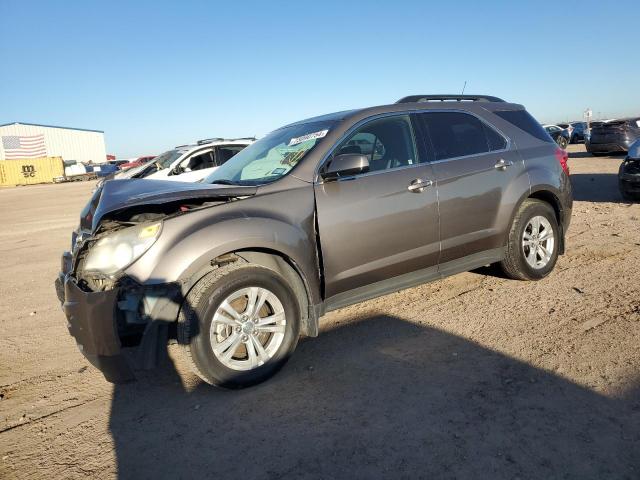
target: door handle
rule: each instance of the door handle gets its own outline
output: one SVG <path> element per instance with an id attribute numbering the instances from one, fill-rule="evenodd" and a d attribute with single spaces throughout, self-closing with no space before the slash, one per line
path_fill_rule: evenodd
<path id="1" fill-rule="evenodd" d="M 493 167 L 497 170 L 503 171 L 507 169 L 506 168 L 513 165 L 513 161 L 505 161 L 504 159 L 500 159 Z"/>
<path id="2" fill-rule="evenodd" d="M 425 190 L 424 189 L 433 185 L 433 181 L 431 180 L 425 180 L 427 181 L 417 178 L 419 179 L 414 179 L 407 187 L 410 192 L 415 193 L 421 193 Z"/>

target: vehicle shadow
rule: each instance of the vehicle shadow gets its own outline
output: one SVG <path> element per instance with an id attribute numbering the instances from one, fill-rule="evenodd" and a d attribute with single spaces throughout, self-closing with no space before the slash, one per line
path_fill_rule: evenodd
<path id="1" fill-rule="evenodd" d="M 142 377 L 137 383 L 115 386 L 110 422 L 120 478 L 497 478 L 637 478 L 640 467 L 640 390 L 636 385 L 626 398 L 611 399 L 532 366 L 443 331 L 422 327 L 391 316 L 375 316 L 324 332 L 316 339 L 302 341 L 288 365 L 272 379 L 248 390 L 228 391 L 201 385 L 186 392 L 173 365 Z"/>
<path id="2" fill-rule="evenodd" d="M 611 173 L 578 173 L 576 174 L 571 174 L 570 177 L 573 189 L 573 196 L 575 201 L 604 202 L 629 203 L 624 201 L 619 191 L 617 174 Z"/>

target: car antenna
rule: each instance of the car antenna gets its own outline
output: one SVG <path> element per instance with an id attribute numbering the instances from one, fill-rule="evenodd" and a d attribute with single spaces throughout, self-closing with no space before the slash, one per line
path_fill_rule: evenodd
<path id="1" fill-rule="evenodd" d="M 465 79 L 463 87 L 461 94 L 462 95 L 463 95 L 466 88 L 467 81 Z"/>

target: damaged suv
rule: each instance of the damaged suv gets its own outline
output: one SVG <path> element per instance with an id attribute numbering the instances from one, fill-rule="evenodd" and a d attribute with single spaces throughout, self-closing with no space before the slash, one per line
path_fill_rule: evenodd
<path id="1" fill-rule="evenodd" d="M 55 284 L 71 331 L 84 355 L 113 383 L 134 379 L 131 361 L 139 368 L 152 368 L 169 341 L 178 340 L 194 372 L 209 384 L 240 388 L 262 381 L 276 372 L 294 351 L 300 336 L 317 336 L 319 320 L 327 311 L 496 262 L 513 279 L 538 280 L 550 273 L 563 250 L 573 204 L 566 155 L 522 106 L 487 96 L 418 96 L 405 97 L 395 104 L 341 112 L 305 120 L 277 129 L 238 153 L 199 184 L 146 180 L 112 180 L 100 187 L 83 211 L 69 251 L 62 256 L 62 270 Z M 136 348 L 136 355 L 123 355 L 126 347 Z"/>
<path id="2" fill-rule="evenodd" d="M 640 201 L 640 138 L 629 147 L 628 155 L 619 167 L 618 180 L 620 192 L 624 200 L 631 201 Z"/>

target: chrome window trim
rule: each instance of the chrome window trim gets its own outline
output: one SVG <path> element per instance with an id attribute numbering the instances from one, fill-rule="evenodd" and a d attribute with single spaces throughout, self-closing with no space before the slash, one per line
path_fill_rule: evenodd
<path id="1" fill-rule="evenodd" d="M 322 158 L 316 167 L 314 174 L 313 184 L 324 184 L 319 172 L 338 146 L 340 145 L 356 130 L 363 125 L 372 121 L 384 118 L 396 116 L 408 116 L 412 114 L 441 113 L 461 113 L 473 116 L 486 125 L 491 128 L 506 140 L 506 145 L 504 149 L 498 150 L 492 150 L 485 152 L 437 160 L 424 160 L 412 165 L 374 172 L 369 172 L 347 177 L 339 180 L 352 180 L 367 175 L 382 173 L 403 169 L 412 168 L 428 164 L 435 164 L 474 157 L 480 155 L 504 153 L 511 150 L 512 143 L 510 138 L 503 133 L 503 131 L 476 113 L 465 110 L 453 108 L 445 108 L 441 109 L 414 109 L 398 112 L 391 112 L 383 113 L 364 118 L 353 125 L 340 137 Z M 416 140 L 416 132 L 412 124 L 412 133 L 415 144 Z M 413 145 L 416 149 L 417 156 L 419 156 L 417 145 Z"/>

